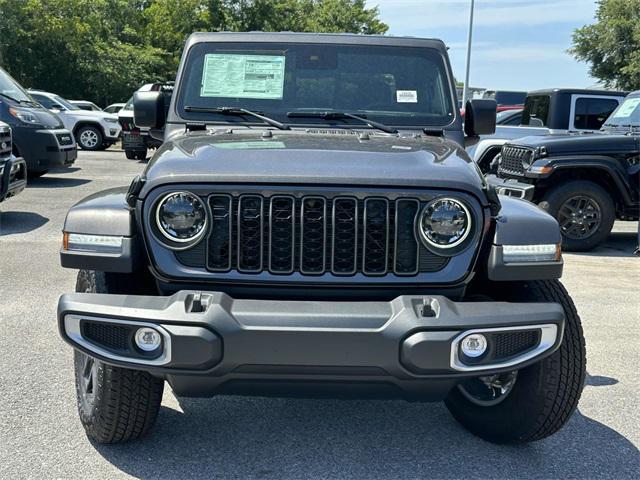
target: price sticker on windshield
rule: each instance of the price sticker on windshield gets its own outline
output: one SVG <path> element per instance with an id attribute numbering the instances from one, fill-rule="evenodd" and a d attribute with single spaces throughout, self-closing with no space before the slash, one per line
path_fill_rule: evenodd
<path id="1" fill-rule="evenodd" d="M 627 99 L 613 116 L 612 118 L 626 118 L 631 116 L 637 107 L 640 103 L 640 98 L 630 98 L 632 99 Z"/>
<path id="2" fill-rule="evenodd" d="M 413 90 L 396 90 L 396 95 L 397 103 L 418 103 L 417 91 Z"/>
<path id="3" fill-rule="evenodd" d="M 216 54 L 205 54 L 201 91 L 201 97 L 247 98 L 254 99 L 283 99 L 285 56 L 275 55 Z"/>

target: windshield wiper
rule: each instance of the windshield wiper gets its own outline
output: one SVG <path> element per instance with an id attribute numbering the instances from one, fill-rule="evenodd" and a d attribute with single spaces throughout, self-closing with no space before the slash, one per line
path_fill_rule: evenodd
<path id="1" fill-rule="evenodd" d="M 217 113 L 225 115 L 242 116 L 248 115 L 260 119 L 265 123 L 282 130 L 290 130 L 290 126 L 256 112 L 251 111 L 243 108 L 231 107 L 217 107 L 213 108 L 189 106 L 185 106 L 184 110 L 189 112 L 212 113 Z"/>
<path id="2" fill-rule="evenodd" d="M 347 112 L 325 111 L 302 111 L 300 112 L 288 112 L 286 117 L 293 118 L 320 118 L 328 120 L 335 119 L 344 119 L 351 118 L 360 121 L 373 128 L 375 128 L 384 132 L 396 134 L 398 130 L 378 122 L 367 119 L 365 115 L 355 115 Z"/>
<path id="3" fill-rule="evenodd" d="M 12 97 L 4 93 L 0 92 L 0 96 L 4 97 L 4 98 L 8 99 L 17 103 L 21 103 L 26 101 L 22 100 L 22 101 Z"/>

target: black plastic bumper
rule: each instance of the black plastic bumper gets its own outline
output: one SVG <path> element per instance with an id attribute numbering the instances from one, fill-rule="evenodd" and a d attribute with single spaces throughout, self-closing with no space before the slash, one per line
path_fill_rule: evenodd
<path id="1" fill-rule="evenodd" d="M 4 162 L 0 161 L 0 202 L 18 194 L 26 187 L 27 181 L 27 171 L 26 162 L 21 158 L 12 157 Z"/>
<path id="2" fill-rule="evenodd" d="M 495 188 L 498 194 L 505 195 L 532 201 L 534 196 L 535 186 L 532 184 L 521 182 L 516 179 L 510 179 L 500 178 L 492 174 L 486 176 L 487 183 L 491 186 Z"/>
<path id="3" fill-rule="evenodd" d="M 58 130 L 36 129 L 25 127 L 17 127 L 13 129 L 13 138 L 14 142 L 18 148 L 21 156 L 26 160 L 28 170 L 36 172 L 48 170 L 52 168 L 64 167 L 72 165 L 75 161 L 77 157 L 77 148 L 72 134 L 68 130 L 62 129 Z"/>
<path id="4" fill-rule="evenodd" d="M 561 341 L 564 323 L 564 312 L 560 305 L 551 303 L 517 304 L 494 302 L 475 303 L 453 302 L 444 297 L 401 296 L 390 302 L 306 302 L 250 300 L 236 300 L 224 294 L 181 291 L 169 297 L 133 296 L 79 293 L 64 295 L 59 299 L 58 316 L 60 334 L 70 345 L 110 364 L 149 371 L 168 380 L 177 394 L 188 396 L 207 396 L 219 393 L 270 394 L 293 396 L 312 394 L 351 395 L 401 396 L 407 398 L 440 399 L 463 378 L 517 369 L 537 361 L 554 351 Z M 486 358 L 467 362 L 458 344 L 467 333 L 480 330 L 490 339 L 492 335 L 533 330 L 540 333 L 537 344 L 515 356 L 498 360 L 490 341 Z M 82 332 L 91 323 L 131 330 L 127 346 L 115 349 Z M 133 341 L 135 330 L 148 325 L 162 334 L 162 346 L 154 357 L 138 350 Z"/>

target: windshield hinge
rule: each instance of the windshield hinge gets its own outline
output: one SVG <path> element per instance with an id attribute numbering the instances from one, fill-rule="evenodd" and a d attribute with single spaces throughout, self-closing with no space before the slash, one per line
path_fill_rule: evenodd
<path id="1" fill-rule="evenodd" d="M 423 128 L 423 132 L 427 135 L 429 136 L 442 137 L 444 136 L 444 130 L 440 129 L 435 129 Z"/>
<path id="2" fill-rule="evenodd" d="M 186 123 L 185 128 L 187 132 L 200 131 L 205 131 L 206 129 L 206 124 L 204 123 Z"/>

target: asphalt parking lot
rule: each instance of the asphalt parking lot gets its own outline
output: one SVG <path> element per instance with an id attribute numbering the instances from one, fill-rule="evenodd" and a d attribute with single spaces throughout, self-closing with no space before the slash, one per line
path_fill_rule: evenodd
<path id="1" fill-rule="evenodd" d="M 143 162 L 127 160 L 119 150 L 95 153 L 81 152 L 74 168 L 54 172 L 32 181 L 23 193 L 0 206 L 0 478 L 301 478 L 625 478 L 637 478 L 640 471 L 640 347 L 640 258 L 632 256 L 636 224 L 618 223 L 607 244 L 586 255 L 565 254 L 565 283 L 583 319 L 588 351 L 588 378 L 578 410 L 564 430 L 547 440 L 521 447 L 496 446 L 477 439 L 458 426 L 442 404 L 414 404 L 401 401 L 327 401 L 229 397 L 210 399 L 176 399 L 167 387 L 155 430 L 140 442 L 118 446 L 94 446 L 86 439 L 76 413 L 71 350 L 58 336 L 55 320 L 56 303 L 60 294 L 74 290 L 76 272 L 60 268 L 58 254 L 66 209 L 88 194 L 114 186 L 125 185 L 145 167 Z"/>

